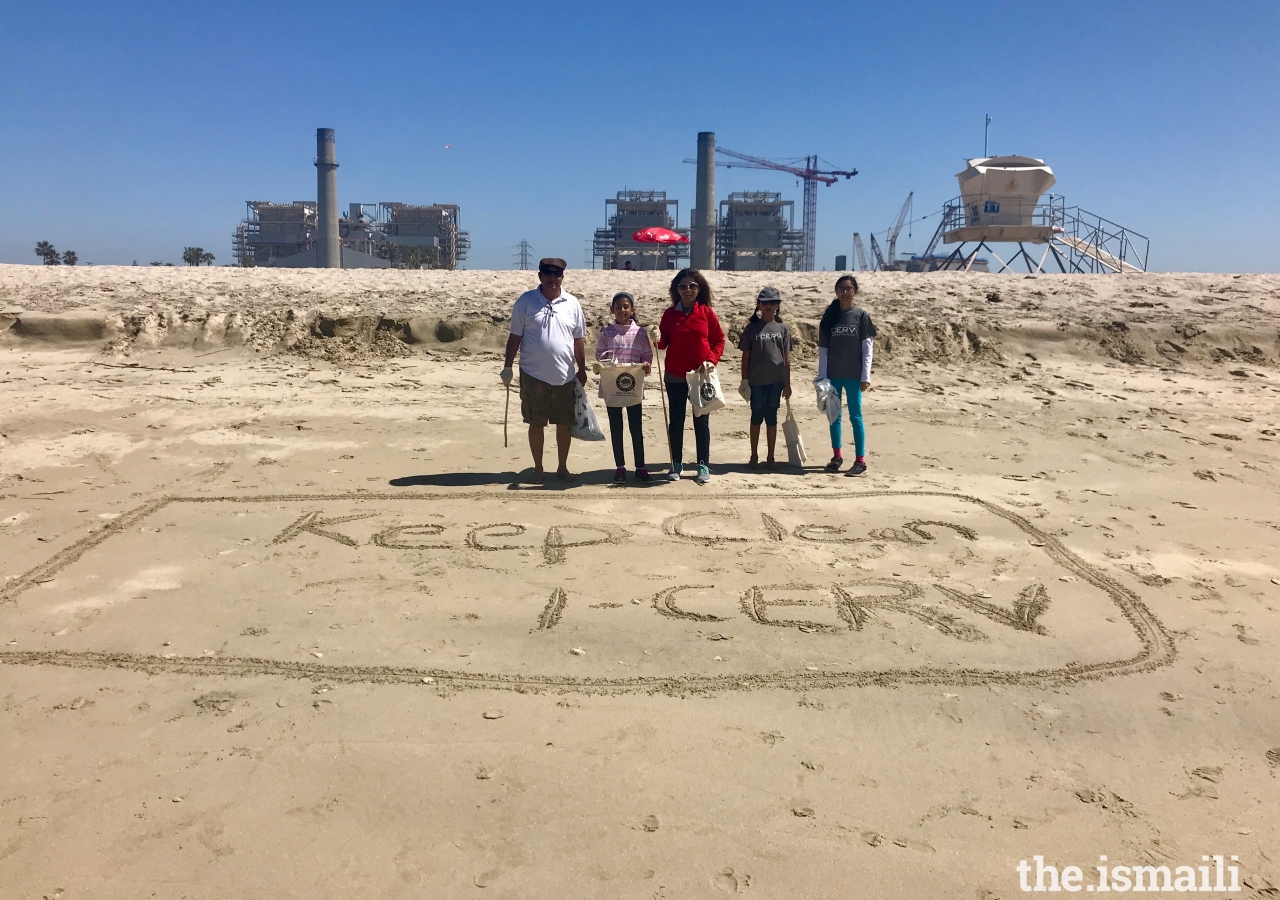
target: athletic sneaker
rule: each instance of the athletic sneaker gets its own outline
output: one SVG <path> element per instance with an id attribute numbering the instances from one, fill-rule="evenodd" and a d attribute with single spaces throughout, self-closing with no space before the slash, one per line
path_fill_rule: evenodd
<path id="1" fill-rule="evenodd" d="M 834 473 L 839 471 L 844 463 L 842 457 L 837 456 L 833 456 L 830 461 L 825 467 L 824 471 L 830 473 Z"/>
<path id="2" fill-rule="evenodd" d="M 626 471 L 625 467 L 617 467 L 613 480 L 614 484 L 624 484 L 626 481 Z"/>
<path id="3" fill-rule="evenodd" d="M 710 474 L 708 466 L 706 464 L 698 463 L 698 473 L 694 480 L 696 484 L 705 485 L 710 482 Z"/>
<path id="4" fill-rule="evenodd" d="M 846 472 L 846 477 L 850 477 L 863 475 L 868 470 L 865 462 L 857 459 L 848 472 Z"/>
<path id="5" fill-rule="evenodd" d="M 682 464 L 678 463 L 675 463 L 667 474 L 667 478 L 672 481 L 680 481 L 682 470 Z"/>
<path id="6" fill-rule="evenodd" d="M 636 480 L 643 483 L 651 483 L 653 479 L 646 467 L 641 467 L 636 470 Z"/>

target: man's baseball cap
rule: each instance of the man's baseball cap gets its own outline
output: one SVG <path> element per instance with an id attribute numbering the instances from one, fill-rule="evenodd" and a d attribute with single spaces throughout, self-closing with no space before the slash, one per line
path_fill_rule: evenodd
<path id="1" fill-rule="evenodd" d="M 544 258 L 539 261 L 539 271 L 549 268 L 557 268 L 563 271 L 567 269 L 567 264 L 565 260 L 560 258 Z"/>
<path id="2" fill-rule="evenodd" d="M 758 302 L 781 303 L 780 293 L 776 287 L 766 286 L 759 293 L 757 298 Z"/>

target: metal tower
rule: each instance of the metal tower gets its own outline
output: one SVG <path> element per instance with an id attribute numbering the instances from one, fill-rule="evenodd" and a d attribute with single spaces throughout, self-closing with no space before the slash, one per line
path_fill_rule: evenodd
<path id="1" fill-rule="evenodd" d="M 530 252 L 532 248 L 527 239 L 522 239 L 518 246 L 518 269 L 524 271 L 530 269 Z"/>

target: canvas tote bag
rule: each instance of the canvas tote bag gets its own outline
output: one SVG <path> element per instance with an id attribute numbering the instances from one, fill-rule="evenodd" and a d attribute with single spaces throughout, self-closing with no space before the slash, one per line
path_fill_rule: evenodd
<path id="1" fill-rule="evenodd" d="M 629 407 L 642 403 L 644 395 L 644 372 L 643 365 L 620 365 L 607 356 L 595 363 L 594 368 L 601 378 L 601 393 L 607 407 Z"/>
<path id="2" fill-rule="evenodd" d="M 715 367 L 706 363 L 686 374 L 686 379 L 689 389 L 689 398 L 693 406 L 693 413 L 695 417 L 707 415 L 711 412 L 726 407 L 725 399 Z"/>
<path id="3" fill-rule="evenodd" d="M 787 415 L 783 425 L 783 432 L 788 454 L 789 464 L 800 468 L 807 460 L 807 456 L 799 429 L 791 410 L 789 398 L 786 402 L 787 408 Z"/>

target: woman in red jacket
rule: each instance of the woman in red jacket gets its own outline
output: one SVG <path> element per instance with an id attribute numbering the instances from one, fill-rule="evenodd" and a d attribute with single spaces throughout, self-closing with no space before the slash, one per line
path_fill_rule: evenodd
<path id="1" fill-rule="evenodd" d="M 718 365 L 725 347 L 725 336 L 718 319 L 711 307 L 712 299 L 710 287 L 702 274 L 695 269 L 687 268 L 680 271 L 672 281 L 670 291 L 672 305 L 661 317 L 659 349 L 667 350 L 664 386 L 670 400 L 671 422 L 668 430 L 673 463 L 669 478 L 675 482 L 681 478 L 684 423 L 689 392 L 686 375 L 705 363 Z M 698 471 L 695 482 L 703 486 L 710 481 L 709 465 L 710 433 L 708 416 L 694 416 L 694 426 Z"/>

